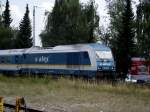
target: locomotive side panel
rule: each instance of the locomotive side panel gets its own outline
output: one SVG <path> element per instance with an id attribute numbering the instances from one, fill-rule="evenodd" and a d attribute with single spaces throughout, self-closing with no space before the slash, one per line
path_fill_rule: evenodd
<path id="1" fill-rule="evenodd" d="M 20 49 L 8 50 L 0 50 L 0 72 L 3 71 L 13 71 L 21 73 L 30 73 L 55 74 L 59 74 L 76 75 L 92 77 L 96 77 L 97 72 L 101 72 L 102 73 L 106 71 L 110 72 L 115 71 L 115 64 L 112 56 L 111 59 L 107 59 L 107 56 L 105 52 L 107 51 L 111 54 L 111 50 L 106 46 L 102 44 L 78 44 L 76 45 L 71 45 L 57 46 L 53 48 L 45 48 L 47 49 L 41 48 Z"/>
<path id="2" fill-rule="evenodd" d="M 0 58 L 0 72 L 5 72 L 9 71 L 12 72 L 10 71 L 14 72 L 12 71 L 17 72 L 19 69 L 20 71 L 21 66 L 19 65 L 22 63 L 19 63 L 23 60 L 22 59 L 21 55 L 1 55 Z"/>
<path id="3" fill-rule="evenodd" d="M 93 71 L 90 70 L 91 64 L 90 59 L 88 53 L 88 52 L 83 51 L 81 52 L 71 52 L 53 53 L 46 53 L 28 54 L 24 54 L 24 59 L 22 65 L 22 71 L 24 72 L 41 73 L 61 74 L 72 74 L 76 75 L 83 74 L 83 75 L 92 74 Z"/>

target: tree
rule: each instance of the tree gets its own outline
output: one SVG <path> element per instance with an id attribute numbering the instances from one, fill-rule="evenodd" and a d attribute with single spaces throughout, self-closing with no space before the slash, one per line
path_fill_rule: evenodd
<path id="1" fill-rule="evenodd" d="M 2 26 L 2 19 L 0 14 L 0 26 Z"/>
<path id="2" fill-rule="evenodd" d="M 137 41 L 137 45 L 139 50 L 138 51 L 139 56 L 142 55 L 142 51 L 143 47 L 142 49 L 144 39 L 143 38 L 143 33 L 142 35 L 143 30 L 142 26 L 143 28 L 142 21 L 143 16 L 142 18 L 143 15 L 142 6 L 143 8 L 141 1 L 140 2 L 137 7 L 136 16 L 137 14 L 136 19 L 136 29 Z"/>
<path id="3" fill-rule="evenodd" d="M 52 11 L 49 15 L 47 20 L 47 24 L 45 30 L 40 34 L 43 45 L 44 46 L 53 46 L 61 44 L 69 44 L 82 43 L 93 42 L 95 37 L 94 38 L 94 33 L 96 26 L 96 24 L 98 24 L 99 19 L 95 19 L 99 17 L 94 15 L 96 15 L 96 9 L 94 5 L 94 1 L 89 4 L 84 6 L 79 3 L 79 0 L 56 0 L 55 3 L 54 7 Z M 89 13 L 90 15 L 90 16 L 88 15 Z"/>
<path id="4" fill-rule="evenodd" d="M 28 48 L 32 46 L 32 42 L 31 35 L 32 31 L 31 30 L 31 23 L 29 17 L 29 10 L 28 5 L 27 3 L 26 10 L 26 11 L 24 15 L 23 19 L 20 24 L 19 29 L 18 35 L 16 39 L 16 48 Z"/>
<path id="5" fill-rule="evenodd" d="M 137 7 L 137 11 L 136 24 L 137 22 L 136 30 L 137 40 L 139 52 L 139 56 L 145 57 L 146 59 L 150 59 L 150 43 L 149 45 L 150 41 L 150 1 L 146 0 L 142 0 L 144 1 L 140 1 L 139 5 Z"/>
<path id="6" fill-rule="evenodd" d="M 2 26 L 2 4 L 0 0 L 0 26 Z"/>
<path id="7" fill-rule="evenodd" d="M 110 21 L 109 30 L 110 34 L 109 34 L 111 38 L 110 37 L 108 44 L 109 42 L 111 49 L 112 47 L 113 53 L 116 59 L 117 45 L 117 41 L 119 32 L 122 26 L 122 18 L 125 6 L 125 4 L 124 0 L 106 0 L 108 9 L 108 13 L 110 17 Z"/>
<path id="8" fill-rule="evenodd" d="M 111 43 L 112 38 L 111 37 L 111 33 L 109 28 L 105 29 L 104 28 L 102 25 L 100 30 L 99 28 L 98 30 L 99 38 L 101 42 L 108 46 L 111 46 L 112 48 L 110 41 Z"/>
<path id="9" fill-rule="evenodd" d="M 89 38 L 88 42 L 90 43 L 91 42 L 95 42 L 95 40 L 94 33 L 95 29 L 99 27 L 99 17 L 96 13 L 96 9 L 95 11 L 96 7 L 95 9 L 95 4 L 93 0 L 91 0 L 89 4 L 87 6 L 85 10 L 86 10 L 86 15 L 89 31 Z"/>
<path id="10" fill-rule="evenodd" d="M 13 30 L 10 28 L 2 26 L 0 26 L 0 47 L 1 51 L 3 49 L 9 49 L 13 48 L 12 42 L 13 34 Z"/>
<path id="11" fill-rule="evenodd" d="M 134 32 L 135 34 L 133 25 L 134 21 L 134 15 L 132 10 L 131 1 L 132 0 L 125 0 L 125 5 L 124 12 L 122 14 L 122 25 L 119 31 L 118 37 L 117 40 L 117 47 L 116 51 L 117 49 L 116 56 L 116 64 L 117 70 L 119 73 L 123 73 L 123 77 L 125 77 L 128 72 L 128 70 L 130 67 L 130 58 L 134 56 L 135 55 L 135 51 L 134 34 Z"/>
<path id="12" fill-rule="evenodd" d="M 12 21 L 11 17 L 10 16 L 9 3 L 9 1 L 7 0 L 6 3 L 5 9 L 3 13 L 3 23 L 5 27 L 10 27 L 10 25 Z"/>
<path id="13" fill-rule="evenodd" d="M 11 21 L 9 7 L 9 3 L 7 0 L 5 10 L 6 11 L 2 12 L 2 4 L 0 0 L 0 47 L 1 51 L 3 49 L 9 49 L 13 48 L 13 44 L 12 46 L 13 40 L 13 30 L 10 26 Z"/>

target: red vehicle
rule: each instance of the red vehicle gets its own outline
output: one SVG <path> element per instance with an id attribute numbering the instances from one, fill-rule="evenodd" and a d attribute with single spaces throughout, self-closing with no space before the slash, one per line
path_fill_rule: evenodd
<path id="1" fill-rule="evenodd" d="M 126 79 L 127 82 L 150 82 L 150 61 L 147 61 L 143 58 L 137 58 L 139 57 L 135 58 L 137 57 L 131 59 L 131 69 Z"/>
<path id="2" fill-rule="evenodd" d="M 148 68 L 149 76 L 150 74 L 150 61 L 147 61 Z"/>

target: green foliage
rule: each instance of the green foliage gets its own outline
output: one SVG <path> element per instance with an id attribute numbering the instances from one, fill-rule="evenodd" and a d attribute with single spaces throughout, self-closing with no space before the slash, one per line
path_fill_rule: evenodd
<path id="1" fill-rule="evenodd" d="M 0 26 L 2 26 L 2 4 L 0 0 Z"/>
<path id="2" fill-rule="evenodd" d="M 139 51 L 138 52 L 139 56 L 140 54 L 141 56 L 142 52 L 143 41 L 141 40 L 143 40 L 142 36 L 143 38 L 142 33 L 142 29 L 143 31 L 142 25 L 143 27 L 142 22 L 142 17 L 143 19 L 142 15 L 143 17 L 142 11 L 143 13 L 142 8 L 142 4 L 141 1 L 137 7 L 136 15 L 137 13 L 136 20 L 136 29 L 137 39 L 138 43 L 137 41 Z"/>
<path id="3" fill-rule="evenodd" d="M 150 41 L 150 1 L 143 0 L 142 3 L 141 1 L 137 7 L 137 12 L 136 23 L 137 27 L 136 25 L 137 29 L 136 30 L 137 37 L 137 40 L 139 52 L 139 55 L 146 58 L 146 59 L 150 59 L 150 43 L 149 45 Z"/>
<path id="4" fill-rule="evenodd" d="M 16 40 L 16 48 L 28 48 L 32 46 L 32 42 L 31 35 L 32 31 L 31 30 L 31 23 L 29 17 L 29 12 L 28 5 L 27 3 L 26 10 L 26 11 L 24 15 L 23 19 L 20 24 L 19 29 L 19 30 Z"/>
<path id="5" fill-rule="evenodd" d="M 14 44 L 14 32 L 15 30 L 10 27 L 10 24 L 12 20 L 10 17 L 9 2 L 8 0 L 6 1 L 6 5 L 5 10 L 6 11 L 2 12 L 2 5 L 0 1 L 0 49 L 9 49 L 13 48 Z M 3 12 L 3 16 L 2 14 Z"/>
<path id="6" fill-rule="evenodd" d="M 109 34 L 111 38 L 110 37 L 109 42 L 114 54 L 116 55 L 117 43 L 118 36 L 120 29 L 122 25 L 121 22 L 122 24 L 122 16 L 124 9 L 125 5 L 124 0 L 106 0 L 108 4 L 107 6 L 108 8 L 108 13 L 110 17 L 110 22 L 109 31 L 110 29 L 109 33 L 110 32 Z"/>
<path id="7" fill-rule="evenodd" d="M 130 58 L 134 56 L 135 55 L 134 34 L 134 29 L 133 25 L 134 21 L 134 15 L 132 10 L 131 1 L 132 0 L 126 0 L 125 8 L 123 13 L 122 16 L 122 26 L 120 28 L 117 40 L 116 59 L 117 57 L 116 62 L 117 66 L 117 70 L 120 74 L 122 72 L 125 76 L 128 72 L 129 67 L 130 69 Z"/>
<path id="8" fill-rule="evenodd" d="M 10 25 L 12 21 L 11 17 L 10 16 L 9 3 L 9 1 L 7 0 L 6 3 L 5 9 L 2 16 L 3 16 L 3 25 L 6 27 L 10 27 Z"/>
<path id="9" fill-rule="evenodd" d="M 86 6 L 85 11 L 86 13 L 85 14 L 86 16 L 85 17 L 87 20 L 88 27 L 87 27 L 89 34 L 88 33 L 89 37 L 88 42 L 90 43 L 91 42 L 95 42 L 95 40 L 94 33 L 95 29 L 99 27 L 99 17 L 96 13 L 95 5 L 94 1 L 92 1 Z"/>
<path id="10" fill-rule="evenodd" d="M 0 14 L 0 26 L 2 26 L 2 16 Z"/>
<path id="11" fill-rule="evenodd" d="M 2 26 L 0 26 L 0 49 L 9 49 L 13 47 L 13 39 L 12 41 L 13 34 L 13 30 L 11 28 L 7 28 Z"/>
<path id="12" fill-rule="evenodd" d="M 112 44 L 111 42 L 112 40 L 110 29 L 109 28 L 105 30 L 103 26 L 102 25 L 101 29 L 98 29 L 99 38 L 101 42 L 108 46 L 112 47 L 111 43 Z"/>
<path id="13" fill-rule="evenodd" d="M 134 22 L 134 15 L 132 9 L 131 0 L 112 0 L 108 2 L 110 4 L 108 4 L 110 19 L 110 25 L 109 30 L 110 28 L 110 32 L 109 34 L 111 38 L 110 41 L 110 45 L 113 51 L 115 57 L 116 63 L 116 68 L 118 73 L 123 74 L 123 78 L 128 72 L 129 67 L 130 69 L 130 58 L 136 55 L 135 44 L 134 39 L 135 41 Z"/>
<path id="14" fill-rule="evenodd" d="M 98 25 L 99 21 L 99 17 L 96 14 L 96 10 L 95 6 L 94 1 L 91 2 L 87 5 L 81 5 L 79 2 L 79 0 L 56 0 L 55 3 L 52 13 L 50 13 L 47 20 L 47 24 L 45 30 L 40 34 L 43 45 L 44 46 L 52 46 L 61 44 L 65 44 L 84 43 L 91 42 L 95 41 L 94 33 L 95 29 Z"/>
<path id="15" fill-rule="evenodd" d="M 1 13 L 2 15 L 2 10 L 1 1 L 0 3 L 0 26 L 2 26 L 2 16 Z"/>
<path id="16" fill-rule="evenodd" d="M 32 40 L 30 39 L 31 35 L 31 26 L 29 18 L 29 13 L 28 6 L 27 4 L 26 12 L 22 21 L 20 24 L 20 29 L 19 31 L 10 27 L 10 25 L 12 21 L 11 17 L 10 19 L 9 1 L 7 0 L 6 2 L 6 6 L 4 11 L 1 17 L 1 14 L 0 17 L 0 49 L 7 49 L 22 48 L 31 47 L 32 45 Z M 1 9 L 1 4 L 0 7 Z"/>

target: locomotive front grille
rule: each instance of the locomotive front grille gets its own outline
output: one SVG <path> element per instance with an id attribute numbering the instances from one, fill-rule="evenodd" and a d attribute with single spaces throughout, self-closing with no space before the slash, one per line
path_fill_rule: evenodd
<path id="1" fill-rule="evenodd" d="M 98 66 L 98 71 L 111 71 L 115 70 L 115 67 L 111 66 Z"/>

